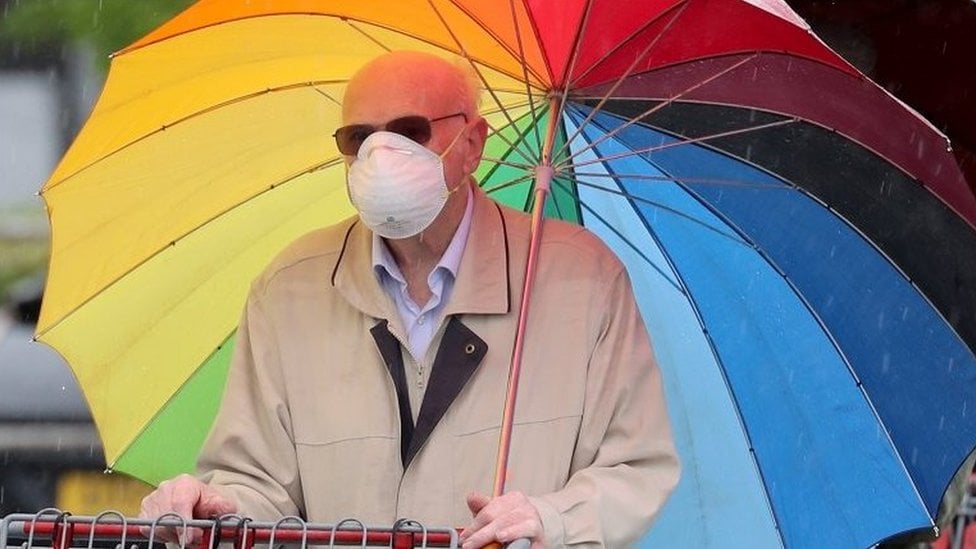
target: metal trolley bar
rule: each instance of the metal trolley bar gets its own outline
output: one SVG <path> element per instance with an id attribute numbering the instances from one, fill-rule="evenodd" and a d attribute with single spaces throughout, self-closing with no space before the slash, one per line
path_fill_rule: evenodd
<path id="1" fill-rule="evenodd" d="M 355 519 L 347 519 L 334 524 L 308 523 L 298 517 L 286 517 L 276 522 L 258 522 L 235 514 L 210 520 L 185 520 L 175 515 L 165 515 L 156 520 L 128 518 L 117 512 L 107 511 L 96 516 L 74 516 L 55 509 L 47 509 L 35 514 L 18 514 L 5 517 L 0 528 L 0 549 L 18 546 L 22 549 L 37 549 L 43 547 L 62 549 L 104 547 L 106 542 L 124 549 L 130 544 L 140 545 L 162 543 L 159 532 L 166 531 L 180 540 L 179 547 L 186 547 L 187 534 L 194 528 L 203 536 L 198 547 L 215 549 L 221 544 L 233 544 L 233 549 L 275 549 L 281 545 L 297 545 L 304 549 L 311 546 L 330 547 L 352 546 L 400 549 L 458 547 L 458 531 L 452 528 L 428 528 L 416 521 L 403 519 L 388 527 L 367 526 Z"/>

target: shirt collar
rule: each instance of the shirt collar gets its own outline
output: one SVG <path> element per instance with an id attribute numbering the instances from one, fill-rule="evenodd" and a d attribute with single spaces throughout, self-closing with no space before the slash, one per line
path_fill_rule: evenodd
<path id="1" fill-rule="evenodd" d="M 473 193 L 469 183 L 467 190 L 467 202 L 463 216 L 448 246 L 428 277 L 428 284 L 432 283 L 430 278 L 440 269 L 445 269 L 452 277 L 456 277 L 467 241 L 473 214 Z M 375 273 L 381 281 L 384 274 L 389 276 L 402 285 L 406 283 L 403 275 L 384 240 L 378 234 L 372 233 L 372 262 Z"/>

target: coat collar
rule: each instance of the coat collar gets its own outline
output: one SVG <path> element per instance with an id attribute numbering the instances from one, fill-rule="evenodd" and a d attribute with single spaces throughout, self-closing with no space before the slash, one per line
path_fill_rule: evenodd
<path id="1" fill-rule="evenodd" d="M 508 233 L 501 208 L 479 188 L 475 186 L 473 194 L 474 206 L 470 231 L 450 299 L 444 310 L 444 318 L 456 314 L 505 314 L 511 309 L 511 283 L 509 275 L 510 251 Z M 375 318 L 397 319 L 396 308 L 378 282 L 372 267 L 372 233 L 361 223 L 355 220 L 347 229 L 343 245 L 332 276 L 332 284 L 350 304 L 364 313 Z"/>

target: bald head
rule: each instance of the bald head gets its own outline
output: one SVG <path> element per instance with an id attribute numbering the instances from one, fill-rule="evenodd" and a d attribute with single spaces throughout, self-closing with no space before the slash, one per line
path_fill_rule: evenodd
<path id="1" fill-rule="evenodd" d="M 466 63 L 460 60 L 455 63 L 430 54 L 413 51 L 394 51 L 375 58 L 366 64 L 355 73 L 346 88 L 342 111 L 344 123 L 379 123 L 399 116 L 419 114 L 433 118 L 456 112 L 464 112 L 471 119 L 477 113 L 478 87 L 477 77 Z M 377 118 L 370 120 L 360 119 L 364 115 Z"/>

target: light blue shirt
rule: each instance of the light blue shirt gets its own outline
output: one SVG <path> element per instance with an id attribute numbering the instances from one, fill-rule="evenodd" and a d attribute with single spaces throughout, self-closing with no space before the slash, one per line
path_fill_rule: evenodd
<path id="1" fill-rule="evenodd" d="M 374 271 L 384 291 L 394 302 L 406 333 L 408 350 L 416 362 L 422 361 L 437 329 L 444 306 L 448 302 L 466 244 L 471 222 L 473 207 L 473 193 L 469 186 L 466 209 L 457 229 L 444 253 L 429 275 L 427 280 L 432 296 L 423 307 L 418 306 L 408 294 L 407 283 L 385 242 L 377 234 L 373 233 L 372 256 Z"/>

